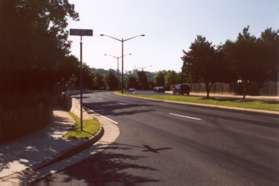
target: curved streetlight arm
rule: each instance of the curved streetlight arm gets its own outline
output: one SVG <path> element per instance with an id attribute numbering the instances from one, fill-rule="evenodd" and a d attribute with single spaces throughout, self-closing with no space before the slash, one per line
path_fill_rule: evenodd
<path id="1" fill-rule="evenodd" d="M 121 57 L 111 55 L 106 53 L 106 54 L 103 55 L 107 56 L 112 57 L 116 59 L 120 58 Z"/>
<path id="2" fill-rule="evenodd" d="M 100 34 L 100 36 L 105 37 L 107 37 L 118 41 L 122 42 L 122 40 L 112 36 L 105 34 Z"/>
<path id="3" fill-rule="evenodd" d="M 124 57 L 127 56 L 131 56 L 133 54 L 131 53 L 127 54 L 125 54 Z M 121 55 L 120 57 L 122 57 Z"/>
<path id="4" fill-rule="evenodd" d="M 116 59 L 118 59 L 122 57 L 123 56 L 116 56 L 109 54 L 105 53 L 104 56 L 107 56 L 112 57 Z M 131 53 L 124 55 L 124 57 L 127 56 L 131 56 L 133 54 Z"/>
<path id="5" fill-rule="evenodd" d="M 122 40 L 125 42 L 133 39 L 134 39 L 138 37 L 146 37 L 144 36 L 146 35 L 143 34 L 139 35 Z"/>

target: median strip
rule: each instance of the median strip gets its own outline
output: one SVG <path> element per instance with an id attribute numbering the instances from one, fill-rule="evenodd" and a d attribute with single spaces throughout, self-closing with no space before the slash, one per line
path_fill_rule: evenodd
<path id="1" fill-rule="evenodd" d="M 168 113 L 173 116 L 185 118 L 195 120 L 200 121 L 203 119 L 200 118 L 188 116 L 179 114 L 172 113 Z"/>
<path id="2" fill-rule="evenodd" d="M 279 106 L 278 101 L 274 101 L 270 102 L 261 100 L 248 100 L 225 98 L 211 98 L 207 99 L 203 97 L 193 96 L 168 95 L 162 94 L 156 94 L 148 95 L 138 94 L 134 95 L 126 93 L 127 94 L 121 94 L 117 92 L 115 92 L 116 95 L 121 96 L 125 96 L 142 99 L 155 101 L 159 101 L 169 103 L 185 104 L 185 105 L 205 107 L 223 109 L 233 110 L 245 112 L 262 113 L 277 115 L 279 115 Z"/>

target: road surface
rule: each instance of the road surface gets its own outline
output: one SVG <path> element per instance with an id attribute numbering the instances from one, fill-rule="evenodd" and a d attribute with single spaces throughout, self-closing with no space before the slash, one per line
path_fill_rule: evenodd
<path id="1" fill-rule="evenodd" d="M 117 96 L 109 92 L 100 92 L 85 95 L 85 101 L 87 106 L 117 122 L 119 126 L 121 134 L 115 143 L 102 152 L 51 176 L 38 181 L 37 183 L 70 183 L 74 185 L 151 185 L 182 186 L 186 185 L 195 186 L 279 186 L 279 120 L 278 116 L 242 113 L 240 112 L 190 106 L 150 101 Z"/>

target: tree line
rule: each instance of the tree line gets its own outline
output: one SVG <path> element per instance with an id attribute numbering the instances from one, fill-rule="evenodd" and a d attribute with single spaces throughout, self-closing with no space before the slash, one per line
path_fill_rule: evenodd
<path id="1" fill-rule="evenodd" d="M 149 90 L 156 86 L 164 87 L 165 89 L 170 90 L 172 86 L 176 84 L 181 83 L 181 73 L 178 73 L 172 70 L 164 70 L 156 72 L 151 72 L 134 70 L 134 71 L 129 72 L 126 76 L 127 76 L 127 88 L 135 88 L 141 90 Z"/>
<path id="2" fill-rule="evenodd" d="M 69 80 L 70 75 L 66 76 L 68 63 L 66 62 L 73 60 L 69 57 L 70 51 L 70 42 L 68 39 L 68 32 L 66 28 L 68 24 L 68 19 L 78 20 L 78 13 L 74 10 L 74 6 L 66 0 L 2 0 L 0 2 L 0 101 L 0 140 L 14 137 L 41 128 L 50 122 L 52 115 L 52 110 L 55 97 L 61 89 Z"/>
<path id="3" fill-rule="evenodd" d="M 149 90 L 156 86 L 161 86 L 167 89 L 171 89 L 172 85 L 182 82 L 181 74 L 171 70 L 166 71 L 166 70 L 155 72 L 151 72 L 140 70 L 132 70 L 124 74 L 124 86 L 126 89 L 133 88 L 140 90 Z M 86 89 L 97 90 L 119 90 L 121 87 L 121 74 L 111 69 L 107 70 L 103 69 L 95 69 L 85 65 L 83 67 L 83 76 L 85 87 Z M 72 85 L 67 87 L 67 89 L 79 89 L 79 72 L 77 68 L 76 74 L 72 73 L 72 75 L 76 77 L 75 81 Z M 78 64 L 78 61 L 75 62 Z"/>
<path id="4" fill-rule="evenodd" d="M 258 94 L 259 90 L 266 81 L 276 81 L 277 79 L 279 63 L 279 31 L 268 28 L 261 33 L 260 37 L 256 37 L 249 32 L 249 26 L 246 26 L 234 41 L 228 40 L 223 44 L 215 46 L 204 37 L 199 35 L 191 45 L 189 51 L 183 50 L 183 54 L 182 81 L 189 83 L 204 83 L 208 98 L 212 87 L 216 82 L 228 83 L 233 87 L 235 91 L 243 95 L 244 100 L 247 94 Z"/>

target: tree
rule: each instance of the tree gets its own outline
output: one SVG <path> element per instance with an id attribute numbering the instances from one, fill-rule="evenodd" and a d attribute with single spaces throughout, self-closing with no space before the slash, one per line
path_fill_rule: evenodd
<path id="1" fill-rule="evenodd" d="M 192 81 L 199 82 L 204 82 L 206 91 L 207 95 L 207 99 L 209 96 L 211 88 L 214 84 L 216 82 L 220 79 L 219 74 L 220 70 L 219 69 L 220 65 L 217 53 L 212 43 L 208 42 L 205 37 L 199 36 L 195 39 L 195 40 L 191 45 L 190 49 L 188 52 L 184 51 L 184 55 L 182 58 L 183 61 L 185 66 L 188 67 L 187 72 L 189 73 L 188 77 L 191 77 Z"/>
<path id="2" fill-rule="evenodd" d="M 57 94 L 65 88 L 68 79 L 75 79 L 63 72 L 64 63 L 69 60 L 69 53 L 70 41 L 68 41 L 68 33 L 66 29 L 69 18 L 78 19 L 78 14 L 74 11 L 74 7 L 66 0 L 0 0 L 0 85 L 0 113 L 1 117 L 0 128 L 4 130 L 0 135 L 0 139 L 14 137 L 33 131 L 50 123 L 54 99 Z"/>
<path id="3" fill-rule="evenodd" d="M 74 10 L 73 6 L 66 0 L 42 0 L 38 1 L 34 0 L 2 0 L 0 6 L 1 9 L 0 14 L 0 48 L 1 52 L 0 57 L 1 90 L 5 90 L 10 95 L 12 94 L 17 95 L 20 91 L 20 94 L 28 94 L 35 91 L 41 91 L 50 93 L 54 91 L 57 82 L 63 77 L 59 76 L 60 66 L 59 64 L 64 62 L 64 58 L 69 52 L 70 42 L 67 40 L 68 34 L 66 30 L 68 18 L 78 19 L 78 15 Z M 6 92 L 1 91 L 2 94 Z"/>
<path id="4" fill-rule="evenodd" d="M 63 63 L 59 64 L 60 73 L 59 76 L 62 76 L 57 84 L 58 91 L 64 91 L 68 89 L 75 88 L 78 86 L 79 75 L 80 67 L 78 59 L 74 56 L 70 55 L 65 57 Z"/>
<path id="5" fill-rule="evenodd" d="M 263 32 L 262 31 L 261 36 L 259 39 L 259 44 L 261 45 L 263 52 L 265 65 L 263 71 L 265 73 L 266 79 L 272 81 L 276 81 L 277 77 L 277 73 L 279 72 L 279 57 L 278 53 L 279 49 L 279 30 L 275 31 L 271 29 L 273 28 L 268 28 Z"/>
<path id="6" fill-rule="evenodd" d="M 146 73 L 143 71 L 137 71 L 138 85 L 139 88 L 145 90 L 148 88 L 148 82 Z"/>
<path id="7" fill-rule="evenodd" d="M 156 74 L 155 79 L 155 85 L 157 86 L 161 86 L 165 87 L 165 72 L 164 71 L 160 71 Z"/>
<path id="8" fill-rule="evenodd" d="M 110 90 L 117 90 L 119 87 L 119 80 L 117 76 L 117 73 L 113 70 L 109 70 L 108 74 L 106 75 L 105 80 L 107 85 Z"/>
<path id="9" fill-rule="evenodd" d="M 128 78 L 128 88 L 137 88 L 138 86 L 137 78 L 135 76 L 131 75 L 129 75 Z"/>
<path id="10" fill-rule="evenodd" d="M 216 57 L 218 61 L 219 64 L 218 69 L 218 82 L 228 83 L 231 84 L 235 82 L 236 82 L 237 78 L 235 73 L 234 70 L 233 66 L 227 59 L 226 61 L 225 50 L 225 45 L 221 45 L 216 48 Z"/>
<path id="11" fill-rule="evenodd" d="M 249 25 L 243 29 L 243 30 L 238 36 L 236 42 L 227 41 L 224 47 L 225 56 L 227 61 L 229 61 L 238 80 L 240 89 L 240 93 L 243 95 L 243 99 L 245 99 L 246 95 L 250 93 L 255 95 L 264 82 L 266 80 L 267 80 L 273 66 L 268 65 L 267 59 L 270 55 L 266 52 L 265 47 L 261 41 L 260 41 L 254 36 L 249 33 Z"/>
<path id="12" fill-rule="evenodd" d="M 192 83 L 191 70 L 191 63 L 187 63 L 189 62 L 185 61 L 183 57 L 182 58 L 183 64 L 181 72 L 181 82 L 184 83 Z M 187 53 L 184 49 L 183 51 L 184 57 Z"/>
<path id="13" fill-rule="evenodd" d="M 101 90 L 105 89 L 105 82 L 104 77 L 101 73 L 97 72 L 95 72 L 94 83 L 94 88 L 96 89 L 100 89 L 98 90 L 102 89 Z"/>
<path id="14" fill-rule="evenodd" d="M 84 64 L 83 65 L 82 77 L 83 79 L 83 88 L 88 89 L 94 89 L 94 84 L 95 74 L 93 73 L 93 69 L 91 69 L 88 65 Z"/>
<path id="15" fill-rule="evenodd" d="M 174 85 L 178 83 L 178 74 L 174 71 L 167 71 L 165 75 L 165 80 L 166 84 L 165 82 L 166 85 L 165 85 L 167 89 L 170 89 L 172 85 Z"/>
<path id="16" fill-rule="evenodd" d="M 75 56 L 66 56 L 63 63 L 60 64 L 59 69 L 61 69 L 59 73 L 59 76 L 61 76 L 61 80 L 59 82 L 57 87 L 62 89 L 64 92 L 66 89 L 73 88 L 79 88 L 80 78 L 80 64 L 78 60 Z M 83 69 L 82 73 L 83 81 L 83 87 L 86 89 L 94 89 L 95 87 L 95 81 L 94 83 L 95 75 L 94 70 L 89 67 L 88 65 L 84 64 L 83 65 Z"/>

